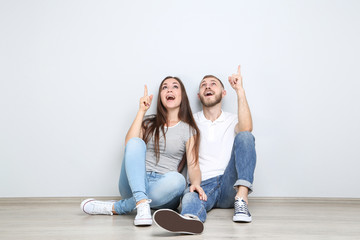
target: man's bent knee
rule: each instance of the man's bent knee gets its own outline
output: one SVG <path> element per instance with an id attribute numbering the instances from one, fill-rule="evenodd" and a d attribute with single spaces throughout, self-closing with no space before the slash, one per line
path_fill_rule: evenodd
<path id="1" fill-rule="evenodd" d="M 243 131 L 245 132 L 239 132 L 236 136 L 234 142 L 235 140 L 235 143 L 239 144 L 243 144 L 254 143 L 255 138 L 254 137 L 252 133 L 248 131 Z"/>
<path id="2" fill-rule="evenodd" d="M 188 192 L 185 194 L 184 195 L 182 199 L 182 203 L 185 204 L 189 203 L 194 202 L 200 201 L 199 196 L 197 192 Z"/>

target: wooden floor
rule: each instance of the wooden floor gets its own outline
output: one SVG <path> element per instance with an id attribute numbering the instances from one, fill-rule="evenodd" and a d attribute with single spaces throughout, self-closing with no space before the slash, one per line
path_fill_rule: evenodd
<path id="1" fill-rule="evenodd" d="M 249 208 L 253 216 L 253 222 L 248 224 L 232 222 L 233 209 L 214 209 L 209 213 L 204 232 L 199 235 L 181 235 L 169 233 L 164 231 L 154 224 L 150 227 L 134 227 L 133 220 L 135 214 L 123 216 L 92 216 L 82 213 L 79 206 L 82 199 L 78 198 L 59 198 L 55 199 L 0 199 L 0 240 L 23 239 L 64 239 L 85 240 L 99 239 L 103 240 L 112 239 L 190 239 L 290 239 L 360 239 L 360 199 L 265 199 L 258 198 L 250 200 Z"/>

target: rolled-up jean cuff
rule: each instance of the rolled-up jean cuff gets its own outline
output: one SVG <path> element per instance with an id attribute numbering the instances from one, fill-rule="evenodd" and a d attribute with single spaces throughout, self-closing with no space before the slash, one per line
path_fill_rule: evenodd
<path id="1" fill-rule="evenodd" d="M 133 195 L 134 198 L 136 203 L 144 199 L 148 199 L 147 195 L 143 192 L 134 192 Z"/>
<path id="2" fill-rule="evenodd" d="M 244 186 L 248 188 L 249 190 L 249 194 L 253 192 L 253 186 L 249 181 L 245 180 L 237 180 L 234 185 L 234 189 L 237 190 L 238 190 L 239 185 L 240 186 Z"/>

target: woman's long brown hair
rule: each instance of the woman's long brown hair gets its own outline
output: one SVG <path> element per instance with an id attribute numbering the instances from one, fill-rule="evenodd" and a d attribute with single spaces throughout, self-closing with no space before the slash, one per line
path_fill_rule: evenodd
<path id="1" fill-rule="evenodd" d="M 147 143 L 154 135 L 155 149 L 155 155 L 158 162 L 160 154 L 159 146 L 160 130 L 163 134 L 165 139 L 166 133 L 164 129 L 167 122 L 167 110 L 162 103 L 160 93 L 162 86 L 165 80 L 172 78 L 179 82 L 181 89 L 181 102 L 179 111 L 178 116 L 180 120 L 188 124 L 192 129 L 192 133 L 194 137 L 194 141 L 193 154 L 195 158 L 195 163 L 198 163 L 199 150 L 200 140 L 200 132 L 193 117 L 192 111 L 190 105 L 185 88 L 181 80 L 177 77 L 167 76 L 161 83 L 159 87 L 157 102 L 157 107 L 156 114 L 144 120 L 142 124 L 142 128 L 144 129 L 143 140 Z"/>

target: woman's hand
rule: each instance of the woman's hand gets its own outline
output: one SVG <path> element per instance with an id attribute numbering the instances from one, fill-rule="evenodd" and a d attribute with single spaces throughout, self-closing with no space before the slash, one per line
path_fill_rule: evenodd
<path id="1" fill-rule="evenodd" d="M 153 96 L 153 95 L 148 96 L 147 86 L 145 84 L 144 91 L 144 95 L 140 100 L 140 105 L 139 110 L 126 136 L 125 140 L 125 144 L 127 144 L 127 143 L 130 139 L 135 137 L 142 138 L 142 123 L 146 112 L 150 107 Z"/>
<path id="2" fill-rule="evenodd" d="M 146 84 L 144 87 L 144 96 L 140 98 L 140 110 L 141 110 L 145 112 L 150 108 L 153 97 L 153 95 L 148 96 L 148 92 Z"/>
<path id="3" fill-rule="evenodd" d="M 191 185 L 190 188 L 190 192 L 192 192 L 196 191 L 199 195 L 200 200 L 207 201 L 207 196 L 204 191 L 200 185 Z"/>

